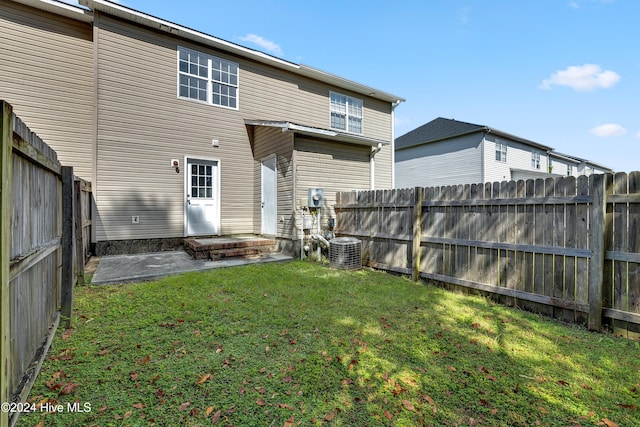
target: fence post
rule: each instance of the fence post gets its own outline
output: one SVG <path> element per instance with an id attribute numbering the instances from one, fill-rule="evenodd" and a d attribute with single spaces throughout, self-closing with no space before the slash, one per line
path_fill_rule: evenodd
<path id="1" fill-rule="evenodd" d="M 82 180 L 74 178 L 74 198 L 75 202 L 74 211 L 75 250 L 75 255 L 76 259 L 75 263 L 77 283 L 80 285 L 84 285 L 84 240 L 83 215 L 82 210 L 83 201 Z"/>
<path id="2" fill-rule="evenodd" d="M 64 320 L 65 328 L 70 328 L 71 322 L 73 295 L 73 289 L 75 282 L 74 266 L 75 254 L 74 246 L 75 242 L 74 235 L 74 207 L 75 203 L 74 192 L 74 174 L 73 167 L 63 166 L 62 170 L 62 243 L 61 302 L 61 315 Z"/>
<path id="3" fill-rule="evenodd" d="M 413 221 L 412 259 L 412 280 L 417 282 L 420 278 L 421 252 L 422 220 L 422 212 L 423 208 L 422 206 L 424 199 L 424 187 L 415 187 L 414 192 Z"/>
<path id="4" fill-rule="evenodd" d="M 0 372 L 0 403 L 9 402 L 10 395 L 9 384 L 9 378 L 12 367 L 10 341 L 10 309 L 11 305 L 9 284 L 10 272 L 11 228 L 11 186 L 13 134 L 12 111 L 12 106 L 4 101 L 0 100 L 0 264 Z M 9 425 L 8 411 L 0 411 L 0 427 L 5 427 Z"/>
<path id="5" fill-rule="evenodd" d="M 606 175 L 591 175 L 589 180 L 590 186 L 590 192 L 592 196 L 592 202 L 590 216 L 590 224 L 589 239 L 591 248 L 591 256 L 589 264 L 588 297 L 589 308 L 588 327 L 591 330 L 600 330 L 602 321 L 604 253 L 606 197 Z"/>

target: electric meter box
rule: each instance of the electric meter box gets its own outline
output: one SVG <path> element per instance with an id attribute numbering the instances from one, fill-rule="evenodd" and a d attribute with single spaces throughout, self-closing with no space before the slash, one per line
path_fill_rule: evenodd
<path id="1" fill-rule="evenodd" d="M 323 188 L 308 188 L 308 208 L 321 208 L 323 201 Z"/>

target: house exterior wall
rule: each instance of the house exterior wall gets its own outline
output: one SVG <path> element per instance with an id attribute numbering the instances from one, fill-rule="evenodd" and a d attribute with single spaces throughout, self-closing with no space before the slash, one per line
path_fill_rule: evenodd
<path id="1" fill-rule="evenodd" d="M 261 160 L 252 153 L 245 119 L 285 120 L 310 126 L 330 128 L 329 91 L 335 91 L 364 100 L 364 136 L 386 140 L 391 138 L 391 104 L 339 89 L 323 83 L 157 32 L 96 12 L 94 21 L 98 79 L 98 139 L 96 201 L 97 205 L 96 232 L 97 240 L 144 239 L 184 236 L 184 169 L 177 174 L 170 165 L 170 159 L 188 156 L 219 160 L 221 181 L 221 234 L 252 233 L 259 229 L 256 219 L 256 210 L 246 207 L 255 198 L 256 162 Z M 177 46 L 182 46 L 239 63 L 239 110 L 233 110 L 177 98 Z M 391 158 L 390 153 L 381 153 L 378 165 L 381 175 L 380 182 L 390 181 L 391 164 L 385 166 L 383 160 Z M 366 169 L 359 170 L 367 185 L 358 184 L 358 188 L 369 188 L 368 147 L 363 147 L 367 155 Z M 130 218 L 135 215 L 140 217 L 140 224 L 132 224 Z M 211 139 L 219 139 L 219 147 L 212 147 Z M 338 168 L 325 165 L 329 170 Z"/>
<path id="2" fill-rule="evenodd" d="M 484 139 L 484 175 L 481 182 L 495 182 L 508 181 L 512 179 L 511 169 L 517 169 L 529 171 L 532 173 L 537 173 L 548 174 L 548 158 L 547 154 L 544 150 L 505 138 L 488 135 Z M 499 142 L 506 143 L 507 147 L 506 162 L 496 160 L 496 147 Z M 536 169 L 532 168 L 532 152 L 537 152 L 540 156 L 540 169 Z"/>
<path id="3" fill-rule="evenodd" d="M 475 183 L 482 182 L 482 134 L 478 133 L 408 148 L 396 151 L 395 160 L 396 188 L 406 188 L 418 186 L 426 187 L 433 186 Z"/>
<path id="4" fill-rule="evenodd" d="M 22 118 L 29 127 L 55 149 L 62 164 L 74 167 L 75 174 L 87 180 L 92 180 L 93 160 L 93 113 L 93 52 L 91 24 L 56 15 L 16 3 L 2 0 L 0 8 L 0 98 L 13 105 L 14 112 Z"/>
<path id="5" fill-rule="evenodd" d="M 253 131 L 254 147 L 254 176 L 259 179 L 254 179 L 253 198 L 253 234 L 261 234 L 262 211 L 261 207 L 262 191 L 261 173 L 262 159 L 274 154 L 276 155 L 277 184 L 277 232 L 276 237 L 290 239 L 295 237 L 293 171 L 292 157 L 293 151 L 293 133 L 284 133 L 278 128 L 255 127 Z M 285 218 L 281 223 L 280 218 Z"/>
<path id="6" fill-rule="evenodd" d="M 307 199 L 309 188 L 323 188 L 323 197 L 321 227 L 325 228 L 329 217 L 335 218 L 334 206 L 337 192 L 369 189 L 369 158 L 370 146 L 348 145 L 300 136 L 296 136 L 294 147 L 295 192 L 297 209 L 295 218 L 297 229 L 302 230 L 300 203 L 300 199 Z"/>

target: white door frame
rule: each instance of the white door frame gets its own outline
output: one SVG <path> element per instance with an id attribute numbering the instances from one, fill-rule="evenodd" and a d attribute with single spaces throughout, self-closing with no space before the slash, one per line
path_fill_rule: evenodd
<path id="1" fill-rule="evenodd" d="M 220 197 L 221 189 L 220 176 L 221 162 L 219 158 L 215 158 L 197 155 L 185 155 L 184 157 L 183 170 L 184 180 L 183 205 L 183 232 L 184 236 L 188 236 L 188 203 L 187 196 L 190 192 L 189 188 L 190 184 L 188 181 L 189 174 L 188 167 L 188 159 L 209 161 L 218 163 L 215 169 L 213 192 L 214 200 L 214 207 L 216 211 L 216 221 L 217 235 L 221 234 L 221 228 L 220 224 L 221 220 L 221 204 Z"/>
<path id="2" fill-rule="evenodd" d="M 277 157 L 275 153 L 261 159 L 261 234 L 272 235 L 277 235 Z M 265 227 L 266 223 L 265 218 L 265 181 L 264 176 L 265 166 L 265 162 L 273 160 L 274 168 L 273 198 L 273 223 L 271 224 L 273 227 L 273 232 Z"/>

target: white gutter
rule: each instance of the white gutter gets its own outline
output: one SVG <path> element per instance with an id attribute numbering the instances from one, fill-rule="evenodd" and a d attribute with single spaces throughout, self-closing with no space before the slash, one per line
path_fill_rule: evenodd
<path id="1" fill-rule="evenodd" d="M 93 21 L 93 16 L 91 11 L 80 7 L 54 0 L 12 0 L 18 3 L 32 7 L 52 13 L 89 23 Z"/>

